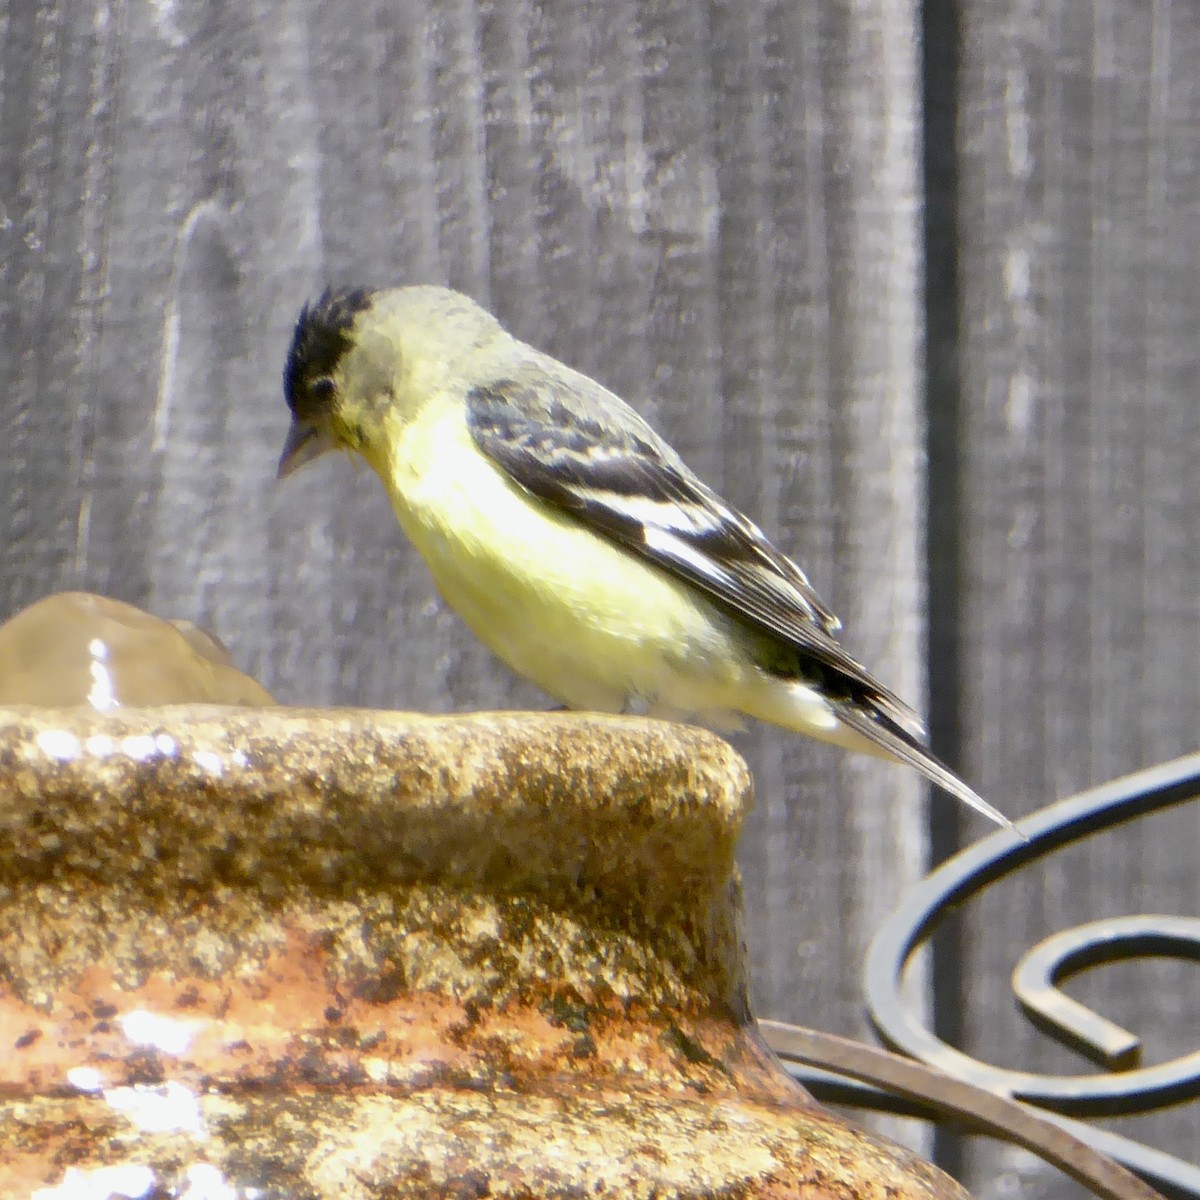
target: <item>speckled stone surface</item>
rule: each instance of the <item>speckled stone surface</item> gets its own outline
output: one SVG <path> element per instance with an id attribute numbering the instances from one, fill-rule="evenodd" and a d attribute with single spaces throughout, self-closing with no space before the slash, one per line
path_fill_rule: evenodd
<path id="1" fill-rule="evenodd" d="M 111 1194 L 234 1198 L 659 1197 L 951 1198 L 964 1195 L 952 1182 L 904 1152 L 823 1112 L 778 1068 L 749 1023 L 732 850 L 751 795 L 746 765 L 724 742 L 701 731 L 639 720 L 547 714 L 432 718 L 389 713 L 173 706 L 147 710 L 0 710 L 0 1196 L 54 1200 Z"/>

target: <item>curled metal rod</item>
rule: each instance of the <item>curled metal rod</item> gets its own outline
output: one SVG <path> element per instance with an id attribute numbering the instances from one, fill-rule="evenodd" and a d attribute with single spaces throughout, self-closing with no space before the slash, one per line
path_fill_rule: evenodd
<path id="1" fill-rule="evenodd" d="M 1138 956 L 1173 955 L 1200 960 L 1200 919 L 1153 914 L 1104 919 L 1077 926 L 1043 939 L 1020 958 L 1012 974 L 1013 990 L 1024 1012 L 1036 1026 L 1111 1070 L 1125 1071 L 1139 1064 L 1142 1046 L 1140 1037 L 1087 1008 L 1062 992 L 1058 983 L 1079 971 L 1100 964 Z"/>
<path id="2" fill-rule="evenodd" d="M 1140 1042 L 1135 1036 L 1064 995 L 1056 986 L 1059 980 L 1088 966 L 1138 954 L 1167 954 L 1200 961 L 1200 919 L 1142 915 L 1093 922 L 1048 938 L 1023 956 L 1014 973 L 1014 986 L 1022 1006 L 1040 1028 L 1117 1070 L 1088 1075 L 1049 1075 L 1003 1069 L 979 1061 L 950 1046 L 922 1026 L 901 1000 L 901 984 L 910 956 L 950 906 L 961 904 L 995 881 L 1097 831 L 1200 797 L 1200 758 L 1197 754 L 1111 782 L 1043 809 L 1019 822 L 1026 843 L 1004 830 L 973 845 L 937 868 L 906 896 L 873 941 L 866 960 L 865 988 L 869 1014 L 881 1037 L 894 1049 L 1003 1099 L 1027 1102 L 1049 1110 L 1044 1117 L 1118 1160 L 1171 1195 L 1200 1200 L 1200 1168 L 1124 1137 L 1068 1119 L 1064 1114 L 1103 1116 L 1149 1111 L 1200 1096 L 1200 1050 L 1151 1066 L 1137 1066 Z"/>
<path id="3" fill-rule="evenodd" d="M 762 1020 L 758 1026 L 770 1048 L 783 1059 L 814 1067 L 874 1085 L 890 1094 L 931 1107 L 938 1113 L 963 1120 L 973 1128 L 1029 1149 L 1086 1187 L 1103 1200 L 1162 1200 L 1160 1194 L 1125 1168 L 1027 1106 L 979 1088 L 907 1058 L 851 1040 L 779 1022 Z"/>

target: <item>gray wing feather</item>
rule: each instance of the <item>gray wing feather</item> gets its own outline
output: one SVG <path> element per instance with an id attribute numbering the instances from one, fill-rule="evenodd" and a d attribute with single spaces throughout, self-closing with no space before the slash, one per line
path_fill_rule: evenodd
<path id="1" fill-rule="evenodd" d="M 815 593 L 802 570 L 772 545 L 763 533 L 700 481 L 669 446 L 627 404 L 586 377 L 556 368 L 553 375 L 532 361 L 514 376 L 476 387 L 467 396 L 467 422 L 474 440 L 516 483 L 545 502 L 570 513 L 594 531 L 704 591 L 726 614 L 795 653 L 801 676 L 846 699 L 867 704 L 903 738 L 919 738 L 924 730 L 913 711 L 870 675 L 832 637 L 841 624 Z"/>

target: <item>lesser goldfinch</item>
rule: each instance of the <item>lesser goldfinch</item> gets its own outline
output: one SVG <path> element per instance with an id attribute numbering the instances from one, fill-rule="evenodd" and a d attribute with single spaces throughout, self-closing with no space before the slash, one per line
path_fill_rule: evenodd
<path id="1" fill-rule="evenodd" d="M 759 528 L 708 488 L 636 412 L 606 388 L 506 333 L 497 320 L 464 295 L 435 286 L 330 290 L 301 311 L 287 358 L 283 386 L 293 420 L 277 470 L 280 478 L 332 448 L 357 450 L 381 477 L 405 533 L 424 558 L 442 595 L 483 642 L 511 667 L 571 708 L 655 715 L 735 728 L 743 714 L 851 748 L 899 760 L 1002 825 L 1012 824 L 924 748 L 922 725 L 913 711 L 854 660 L 834 638 L 841 624 L 814 591 L 803 571 L 771 543 Z"/>

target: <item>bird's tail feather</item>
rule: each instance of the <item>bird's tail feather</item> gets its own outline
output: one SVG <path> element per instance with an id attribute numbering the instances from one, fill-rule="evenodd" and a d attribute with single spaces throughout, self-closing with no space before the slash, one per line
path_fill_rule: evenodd
<path id="1" fill-rule="evenodd" d="M 873 714 L 853 701 L 835 705 L 836 715 L 841 722 L 881 748 L 891 756 L 915 769 L 936 785 L 1024 840 L 1029 840 L 1009 819 L 961 780 L 943 763 L 922 746 L 914 737 L 883 714 Z"/>

